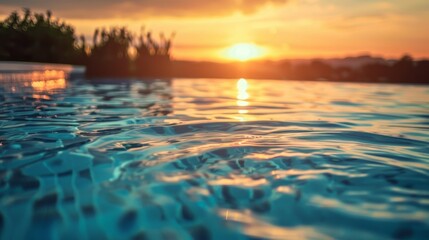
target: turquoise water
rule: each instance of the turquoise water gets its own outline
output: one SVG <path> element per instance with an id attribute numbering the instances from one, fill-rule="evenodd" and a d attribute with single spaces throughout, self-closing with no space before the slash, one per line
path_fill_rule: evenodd
<path id="1" fill-rule="evenodd" d="M 26 76 L 13 81 L 3 78 L 0 87 L 0 230 L 2 239 L 427 239 L 429 233 L 429 86 L 282 81 L 234 79 L 228 80 L 182 79 L 144 81 L 138 80 L 107 80 L 92 82 L 82 79 L 66 80 L 53 72 L 48 76 Z"/>

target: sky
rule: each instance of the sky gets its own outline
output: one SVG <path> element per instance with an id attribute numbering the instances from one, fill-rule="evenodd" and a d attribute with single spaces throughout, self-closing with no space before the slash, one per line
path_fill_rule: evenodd
<path id="1" fill-rule="evenodd" d="M 163 32 L 168 36 L 172 32 L 176 33 L 173 43 L 173 59 L 190 60 L 229 61 L 234 59 L 235 49 L 240 54 L 240 46 L 247 46 L 247 50 L 253 50 L 256 58 L 276 60 L 286 58 L 324 58 L 354 56 L 368 54 L 390 58 L 396 58 L 408 53 L 416 58 L 429 58 L 429 28 L 425 25 L 429 24 L 429 0 L 423 0 L 293 0 L 121 0 L 75 0 L 71 1 L 45 0 L 0 0 L 0 17 L 4 19 L 11 11 L 26 7 L 39 11 L 52 10 L 54 15 L 75 26 L 76 32 L 90 39 L 95 27 L 126 26 L 132 31 L 139 32 L 142 26 L 156 34 Z"/>

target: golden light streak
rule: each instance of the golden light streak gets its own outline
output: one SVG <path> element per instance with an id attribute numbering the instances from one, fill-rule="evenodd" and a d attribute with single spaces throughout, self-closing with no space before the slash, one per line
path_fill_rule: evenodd
<path id="1" fill-rule="evenodd" d="M 250 96 L 247 91 L 249 85 L 246 79 L 242 78 L 240 78 L 237 82 L 237 101 L 236 103 L 238 107 L 243 107 L 239 109 L 238 112 L 241 116 L 240 115 L 237 119 L 241 121 L 245 121 L 246 120 L 244 116 L 244 115 L 249 113 L 249 110 L 243 108 L 249 106 L 249 102 L 245 100 L 248 100 Z"/>

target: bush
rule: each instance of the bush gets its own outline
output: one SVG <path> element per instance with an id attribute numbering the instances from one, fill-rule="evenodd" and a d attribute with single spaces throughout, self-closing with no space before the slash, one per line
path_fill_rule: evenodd
<path id="1" fill-rule="evenodd" d="M 160 34 L 160 41 L 158 42 L 153 39 L 151 32 L 145 34 L 144 32 L 140 34 L 139 39 L 136 49 L 137 54 L 135 62 L 135 66 L 136 72 L 139 76 L 143 76 L 154 77 L 154 76 L 167 77 L 171 75 L 170 57 L 170 53 L 172 41 L 174 34 L 171 35 L 170 38 L 165 38 L 164 34 Z"/>
<path id="2" fill-rule="evenodd" d="M 28 9 L 24 9 L 22 14 L 15 11 L 10 14 L 4 21 L 0 22 L 0 60 L 7 61 L 24 61 L 37 62 L 60 63 L 68 63 L 75 64 L 82 63 L 86 54 L 84 41 L 80 43 L 77 38 L 73 27 L 57 19 L 53 19 L 51 11 L 47 11 L 46 14 L 40 13 L 33 13 Z"/>
<path id="3" fill-rule="evenodd" d="M 133 38 L 131 33 L 124 27 L 122 28 L 112 28 L 108 31 L 104 29 L 100 30 L 96 29 L 93 36 L 93 44 L 87 64 L 87 76 L 104 76 L 119 77 L 131 75 L 130 66 L 131 60 L 129 54 L 129 50 L 132 44 Z"/>

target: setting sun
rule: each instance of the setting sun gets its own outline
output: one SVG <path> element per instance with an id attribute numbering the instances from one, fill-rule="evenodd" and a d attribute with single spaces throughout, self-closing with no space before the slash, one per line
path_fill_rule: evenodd
<path id="1" fill-rule="evenodd" d="M 263 49 L 260 47 L 254 44 L 250 43 L 240 43 L 232 46 L 227 49 L 225 55 L 227 58 L 232 59 L 243 61 L 245 61 L 261 57 L 263 54 Z"/>

